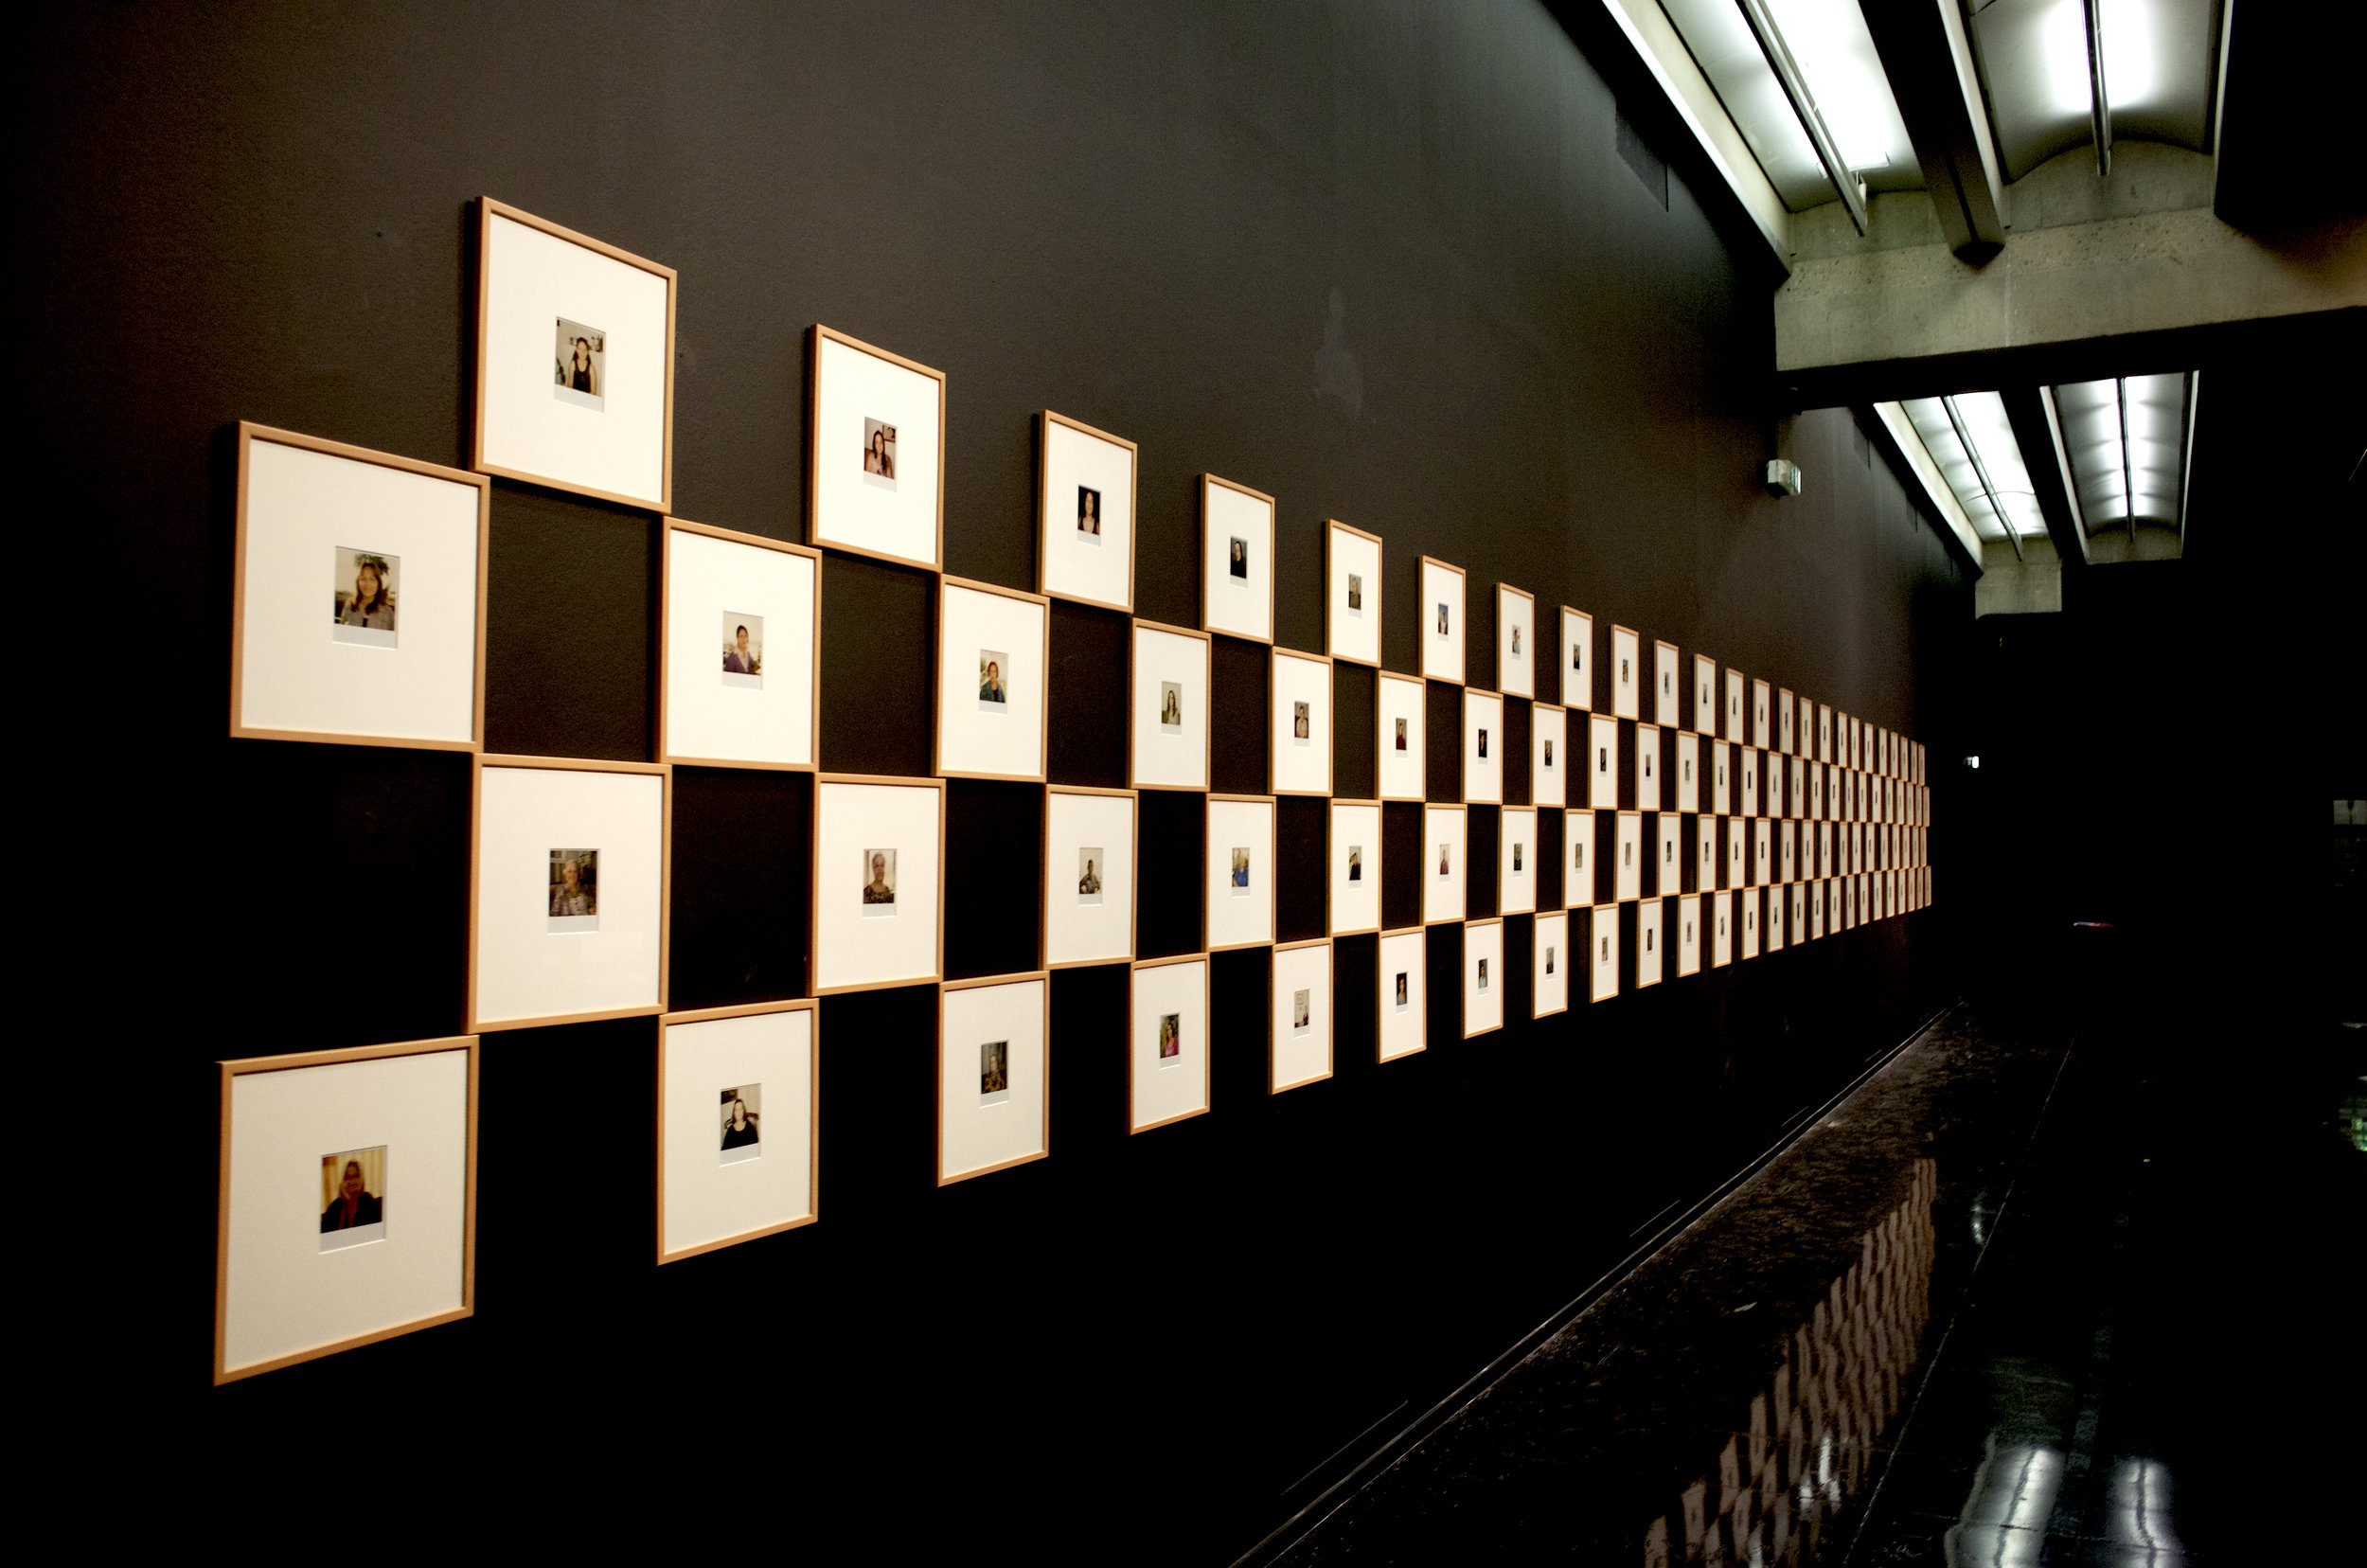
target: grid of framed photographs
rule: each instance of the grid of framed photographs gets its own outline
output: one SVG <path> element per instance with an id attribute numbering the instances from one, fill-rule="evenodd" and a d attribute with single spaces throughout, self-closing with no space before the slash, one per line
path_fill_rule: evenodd
<path id="1" fill-rule="evenodd" d="M 1377 1061 L 1428 1050 L 1430 957 L 1459 971 L 1458 996 L 1434 998 L 1465 1038 L 1565 1013 L 1579 953 L 1592 1003 L 1755 958 L 1929 905 L 1931 794 L 1922 749 L 1896 734 L 1620 625 L 1608 628 L 1606 707 L 1597 712 L 1593 615 L 1563 605 L 1543 658 L 1535 594 L 1494 583 L 1492 691 L 1468 684 L 1468 574 L 1446 560 L 1413 560 L 1418 674 L 1382 669 L 1383 539 L 1337 520 L 1323 524 L 1324 652 L 1286 650 L 1274 639 L 1280 529 L 1273 497 L 1203 472 L 1200 626 L 1136 620 L 1138 452 L 1131 441 L 1059 413 L 1039 414 L 1038 561 L 1032 588 L 957 579 L 943 573 L 945 374 L 820 325 L 810 334 L 805 543 L 670 517 L 674 272 L 489 200 L 480 205 L 478 401 L 472 473 L 251 424 L 240 426 L 230 722 L 233 736 L 473 753 L 469 940 L 462 1037 L 224 1062 L 216 1377 L 228 1380 L 466 1314 L 471 1309 L 477 1035 L 565 1022 L 650 1015 L 658 1039 L 656 1261 L 665 1263 L 813 1223 L 819 1173 L 819 998 L 890 986 L 936 989 L 938 1185 L 1048 1158 L 1053 971 L 1091 964 L 1127 967 L 1130 1132 L 1208 1112 L 1212 952 L 1267 949 L 1269 1092 L 1316 1085 L 1335 1072 L 1339 940 L 1370 939 L 1377 957 Z M 657 717 L 650 761 L 484 755 L 486 525 L 492 475 L 644 508 L 658 526 Z M 678 764 L 811 774 L 807 996 L 701 1011 L 667 1011 L 672 775 Z M 824 577 L 842 554 L 926 575 L 936 639 L 928 775 L 821 773 Z M 1033 786 L 1041 797 L 1041 907 L 1033 969 L 975 977 L 946 974 L 949 778 Z M 1053 599 L 1113 618 L 1127 647 L 1124 788 L 1053 781 Z M 1199 951 L 1143 957 L 1136 917 L 1154 894 L 1139 840 L 1145 790 L 1200 795 Z M 1216 637 L 1266 645 L 1266 794 L 1215 791 Z M 1284 796 L 1323 801 L 1321 935 L 1285 931 Z M 1335 712 L 1339 663 L 1372 668 L 1373 799 L 1337 799 L 1333 739 L 1365 716 Z M 258 1196 L 311 1158 L 323 1165 L 314 1208 Z M 1402 906 L 1384 897 L 1384 841 L 1412 853 Z M 1459 710 L 1433 734 L 1429 681 L 1453 688 Z M 1526 973 L 1526 1018 L 1504 1003 L 1515 969 Z M 327 577 L 331 624 L 306 633 Z"/>

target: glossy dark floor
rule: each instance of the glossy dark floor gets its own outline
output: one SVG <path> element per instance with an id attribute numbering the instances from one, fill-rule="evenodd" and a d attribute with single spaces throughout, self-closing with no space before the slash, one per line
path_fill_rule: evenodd
<path id="1" fill-rule="evenodd" d="M 2359 1090 L 2357 1031 L 2268 1040 L 2194 1019 L 2032 1024 L 2002 1007 L 1959 1007 L 1727 1202 L 1657 1255 L 1409 1454 L 1351 1497 L 1279 1559 L 1288 1564 L 1470 1562 L 2144 1565 L 2347 1561 L 2339 1508 L 2310 1512 L 2356 1486 L 2360 1416 L 2348 1396 L 2366 1157 L 2343 1121 Z"/>

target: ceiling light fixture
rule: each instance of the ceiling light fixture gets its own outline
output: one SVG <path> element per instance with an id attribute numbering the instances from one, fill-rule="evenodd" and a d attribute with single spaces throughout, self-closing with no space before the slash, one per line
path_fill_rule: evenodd
<path id="1" fill-rule="evenodd" d="M 1806 132 L 1819 160 L 1860 236 L 1869 230 L 1864 183 L 1849 168 L 1795 60 L 1764 0 L 1737 0 L 1741 11 L 1803 129 Z"/>

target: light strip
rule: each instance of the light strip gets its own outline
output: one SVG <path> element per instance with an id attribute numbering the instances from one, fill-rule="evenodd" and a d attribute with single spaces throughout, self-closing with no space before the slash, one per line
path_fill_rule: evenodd
<path id="1" fill-rule="evenodd" d="M 1955 397 L 1945 396 L 1940 400 L 1956 437 L 1971 464 L 1994 516 L 2013 545 L 2019 563 L 2027 560 L 2020 540 L 2020 532 L 1999 501 L 1997 491 L 1977 446 L 1967 432 Z"/>
<path id="2" fill-rule="evenodd" d="M 1868 217 L 1863 184 L 1849 169 L 1764 0 L 1736 0 L 1768 62 L 1859 233 L 1862 236 L 1868 231 Z"/>
<path id="3" fill-rule="evenodd" d="M 2121 467 L 2128 530 L 2132 544 L 2136 538 L 2136 497 L 2133 485 L 2129 454 L 2130 444 L 2128 431 L 2127 377 L 2115 379 L 2115 392 L 2119 424 Z M 2109 147 L 2104 155 L 2109 164 Z M 2091 6 L 2096 5 L 2096 0 L 2090 0 Z"/>
<path id="4" fill-rule="evenodd" d="M 2086 27 L 2090 69 L 2091 129 L 2095 144 L 2099 178 L 2108 176 L 2110 171 L 2112 133 L 2109 99 L 2107 85 L 2102 11 L 2103 0 L 2085 0 Z"/>

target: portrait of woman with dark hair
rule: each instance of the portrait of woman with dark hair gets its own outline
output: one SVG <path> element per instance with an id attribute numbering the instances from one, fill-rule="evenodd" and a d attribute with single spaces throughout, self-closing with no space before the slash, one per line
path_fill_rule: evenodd
<path id="1" fill-rule="evenodd" d="M 339 626 L 393 632 L 397 626 L 390 558 L 375 553 L 341 549 L 338 554 L 350 560 L 340 563 L 349 567 L 350 589 L 341 581 L 335 601 L 334 621 Z"/>
<path id="2" fill-rule="evenodd" d="M 756 1150 L 760 1145 L 759 1117 L 753 1102 L 760 1086 L 747 1085 L 721 1090 L 721 1149 L 726 1152 L 742 1149 Z"/>
<path id="3" fill-rule="evenodd" d="M 1097 537 L 1101 532 L 1101 498 L 1098 490 L 1080 485 L 1078 490 L 1077 530 L 1081 534 Z"/>
<path id="4" fill-rule="evenodd" d="M 896 478 L 896 427 L 867 417 L 864 423 L 863 464 L 866 478 L 880 480 L 892 489 Z"/>
<path id="5" fill-rule="evenodd" d="M 602 410 L 605 391 L 605 332 L 564 318 L 556 318 L 555 397 L 597 411 Z"/>

